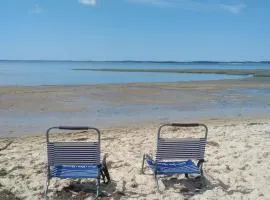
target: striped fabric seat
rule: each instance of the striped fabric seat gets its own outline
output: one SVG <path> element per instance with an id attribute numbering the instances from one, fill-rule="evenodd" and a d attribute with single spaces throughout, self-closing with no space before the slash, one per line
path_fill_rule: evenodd
<path id="1" fill-rule="evenodd" d="M 66 178 L 97 178 L 99 175 L 98 171 L 99 171 L 100 156 L 99 149 L 99 142 L 53 142 L 55 143 L 50 142 L 47 146 L 48 154 L 48 163 L 50 166 L 50 173 L 51 177 Z"/>
<path id="2" fill-rule="evenodd" d="M 149 167 L 157 174 L 201 174 L 200 168 L 196 166 L 192 160 L 199 160 L 204 158 L 205 147 L 206 143 L 206 138 L 159 138 L 157 144 L 157 150 L 155 162 L 151 157 L 146 157 L 146 161 Z"/>
<path id="3" fill-rule="evenodd" d="M 167 174 L 200 174 L 200 170 L 191 160 L 176 162 L 158 162 L 156 166 L 155 166 L 155 162 L 153 160 L 149 159 L 146 160 L 149 167 L 150 168 L 155 172 L 155 168 L 156 167 L 156 171 L 158 175 Z"/>
<path id="4" fill-rule="evenodd" d="M 97 165 L 84 165 L 86 166 L 78 165 L 80 166 L 74 165 L 59 165 L 51 167 L 51 177 L 66 178 L 97 178 L 98 176 L 99 169 Z"/>
<path id="5" fill-rule="evenodd" d="M 206 143 L 206 138 L 159 138 L 157 144 L 156 163 L 157 161 L 156 167 L 154 164 L 150 164 L 155 162 L 148 158 L 147 161 L 149 167 L 153 170 L 156 168 L 156 174 L 190 174 L 195 173 L 200 174 L 200 169 L 193 163 L 191 159 L 198 160 L 204 158 L 205 147 Z"/>

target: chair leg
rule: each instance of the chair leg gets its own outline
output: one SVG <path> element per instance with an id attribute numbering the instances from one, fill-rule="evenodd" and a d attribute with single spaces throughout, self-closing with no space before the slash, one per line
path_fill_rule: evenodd
<path id="1" fill-rule="evenodd" d="M 159 188 L 158 179 L 158 178 L 156 174 L 155 173 L 155 178 L 157 190 L 160 194 L 161 192 Z"/>
<path id="2" fill-rule="evenodd" d="M 203 162 L 205 161 L 199 161 L 197 165 L 200 169 L 200 176 L 204 176 L 203 167 Z"/>
<path id="3" fill-rule="evenodd" d="M 50 183 L 50 179 L 48 178 L 47 177 L 45 188 L 45 200 L 48 200 L 49 199 L 47 195 L 48 191 L 48 188 Z"/>
<path id="4" fill-rule="evenodd" d="M 145 157 L 145 153 L 143 156 L 142 166 L 141 171 L 142 174 L 144 174 L 144 167 Z"/>
<path id="5" fill-rule="evenodd" d="M 99 196 L 100 190 L 100 178 L 99 176 L 96 180 L 96 200 Z"/>

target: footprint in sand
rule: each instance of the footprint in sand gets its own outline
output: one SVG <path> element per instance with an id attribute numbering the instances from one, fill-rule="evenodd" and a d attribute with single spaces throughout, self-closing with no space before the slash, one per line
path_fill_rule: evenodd
<path id="1" fill-rule="evenodd" d="M 6 176 L 8 173 L 5 169 L 0 169 L 0 177 Z"/>
<path id="2" fill-rule="evenodd" d="M 217 142 L 213 141 L 209 141 L 206 143 L 210 146 L 219 147 L 219 144 Z"/>
<path id="3" fill-rule="evenodd" d="M 112 168 L 117 168 L 130 166 L 130 164 L 125 162 L 120 162 L 122 163 L 112 163 Z"/>
<path id="4" fill-rule="evenodd" d="M 239 158 L 240 155 L 237 154 L 233 156 L 235 159 Z"/>
<path id="5" fill-rule="evenodd" d="M 245 169 L 249 168 L 250 165 L 247 164 L 245 165 L 244 166 L 239 168 L 241 170 L 247 170 Z"/>
<path id="6" fill-rule="evenodd" d="M 270 154 L 270 152 L 265 152 L 262 154 L 263 158 L 268 158 Z"/>
<path id="7" fill-rule="evenodd" d="M 229 165 L 226 165 L 226 171 L 225 172 L 227 173 L 233 171 L 232 167 L 231 169 Z"/>

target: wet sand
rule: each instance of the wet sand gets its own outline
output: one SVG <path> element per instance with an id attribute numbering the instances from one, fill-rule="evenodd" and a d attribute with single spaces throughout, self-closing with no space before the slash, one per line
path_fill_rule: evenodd
<path id="1" fill-rule="evenodd" d="M 204 119 L 219 118 L 219 119 L 236 117 L 245 118 L 251 116 L 269 116 L 270 110 L 270 82 L 269 78 L 249 78 L 238 80 L 210 81 L 194 82 L 168 83 L 109 85 L 67 86 L 12 87 L 0 87 L 0 127 L 3 127 L 0 133 L 0 136 L 9 136 L 11 137 L 28 134 L 42 134 L 47 127 L 62 124 L 78 125 L 93 124 L 100 127 L 116 127 L 125 124 L 138 125 L 146 123 L 165 122 L 174 120 L 181 121 L 191 121 Z"/>

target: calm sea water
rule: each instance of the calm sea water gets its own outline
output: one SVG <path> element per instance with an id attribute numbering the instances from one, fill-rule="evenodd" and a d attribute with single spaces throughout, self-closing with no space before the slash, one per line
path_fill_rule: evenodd
<path id="1" fill-rule="evenodd" d="M 170 68 L 181 69 L 270 69 L 270 64 L 190 64 L 168 63 L 134 63 L 112 62 L 30 62 L 0 61 L 0 85 L 27 85 L 31 86 L 38 85 L 65 85 L 88 84 L 124 83 L 160 82 L 194 81 L 203 80 L 237 79 L 246 77 L 247 76 L 212 74 L 184 74 L 162 73 L 143 73 L 113 72 L 83 71 L 75 71 L 71 69 L 96 68 L 107 68 L 144 69 L 166 69 Z"/>

